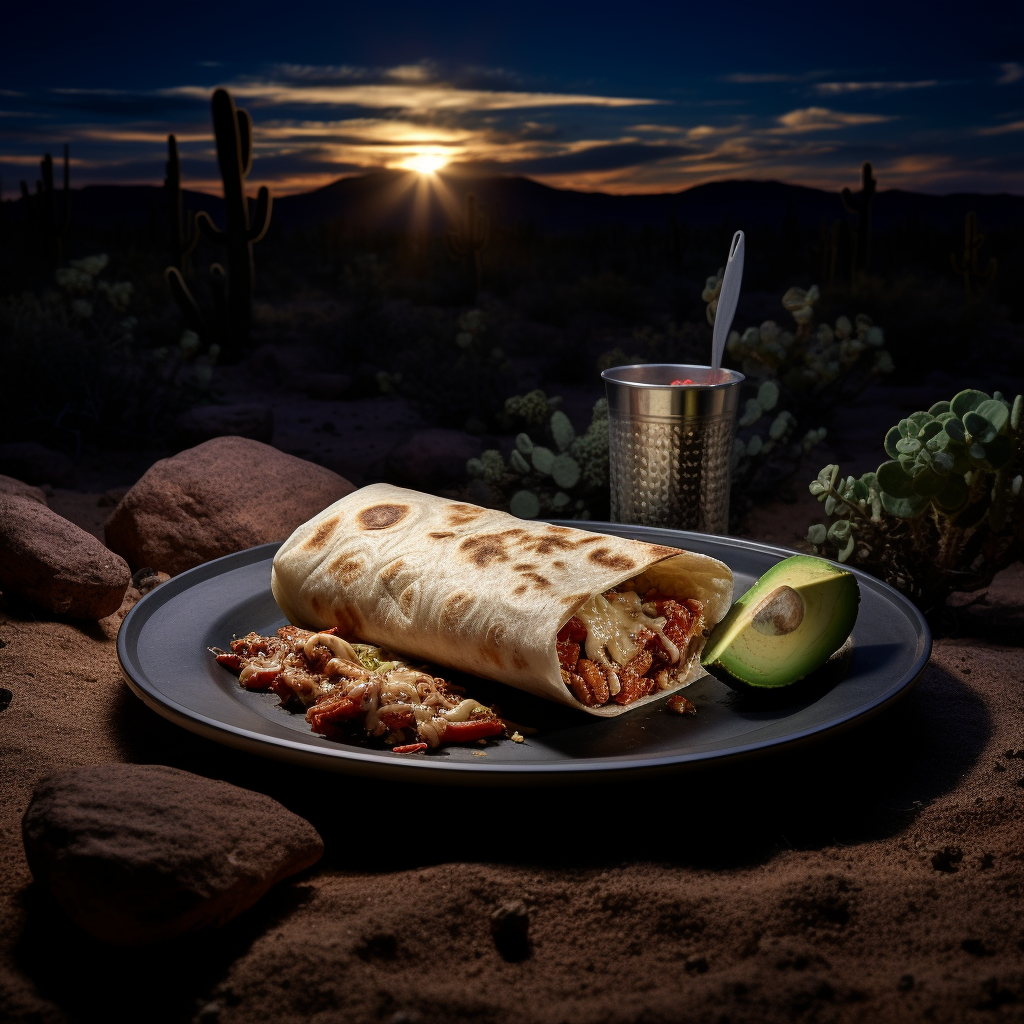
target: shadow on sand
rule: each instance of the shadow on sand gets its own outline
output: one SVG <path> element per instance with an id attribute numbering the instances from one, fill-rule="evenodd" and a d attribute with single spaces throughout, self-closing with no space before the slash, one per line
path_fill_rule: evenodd
<path id="1" fill-rule="evenodd" d="M 759 756 L 625 783 L 493 789 L 415 786 L 310 770 L 228 749 L 187 732 L 157 716 L 125 690 L 116 709 L 116 723 L 130 761 L 167 764 L 265 792 L 312 822 L 323 835 L 327 849 L 323 865 L 366 872 L 411 868 L 432 863 L 475 860 L 497 863 L 561 863 L 568 852 L 577 867 L 639 858 L 715 868 L 764 862 L 783 846 L 819 848 L 833 844 L 849 845 L 895 834 L 908 824 L 921 806 L 951 789 L 977 759 L 992 730 L 983 702 L 957 679 L 931 663 L 908 695 L 876 717 L 849 730 Z M 371 824 L 378 812 L 387 825 L 378 829 Z"/>

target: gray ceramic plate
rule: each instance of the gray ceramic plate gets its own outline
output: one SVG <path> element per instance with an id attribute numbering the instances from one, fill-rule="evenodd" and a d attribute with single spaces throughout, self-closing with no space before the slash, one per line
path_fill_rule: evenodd
<path id="1" fill-rule="evenodd" d="M 275 695 L 243 691 L 233 674 L 218 666 L 206 650 L 211 646 L 227 647 L 232 636 L 255 631 L 268 635 L 286 622 L 270 591 L 270 567 L 277 545 L 264 545 L 210 562 L 171 579 L 140 601 L 125 619 L 116 642 L 126 683 L 148 706 L 175 723 L 212 740 L 255 753 L 318 768 L 406 781 L 466 784 L 572 783 L 672 770 L 765 752 L 851 725 L 884 708 L 910 687 L 928 661 L 932 639 L 917 608 L 890 587 L 857 571 L 862 600 L 851 648 L 839 663 L 768 701 L 741 696 L 711 677 L 701 678 L 684 692 L 698 708 L 697 716 L 673 716 L 659 700 L 613 719 L 600 719 L 486 681 L 456 677 L 477 700 L 499 703 L 503 716 L 537 729 L 521 744 L 506 741 L 487 746 L 485 757 L 473 753 L 477 748 L 448 747 L 427 755 L 404 755 L 330 741 L 311 732 L 302 716 L 282 709 Z M 725 561 L 734 572 L 738 597 L 769 567 L 794 552 L 737 539 L 661 529 L 590 523 L 588 529 L 706 553 Z"/>

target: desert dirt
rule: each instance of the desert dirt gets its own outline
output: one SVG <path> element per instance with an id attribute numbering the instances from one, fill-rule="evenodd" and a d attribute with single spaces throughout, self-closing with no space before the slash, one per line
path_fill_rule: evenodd
<path id="1" fill-rule="evenodd" d="M 404 1024 L 450 1021 L 538 1022 L 1011 1021 L 1024 1014 L 1024 691 L 1021 684 L 1024 568 L 1005 571 L 981 599 L 960 602 L 917 685 L 896 706 L 844 734 L 762 759 L 625 785 L 519 790 L 431 789 L 309 771 L 229 750 L 176 727 L 145 707 L 121 682 L 115 652 L 116 616 L 94 624 L 38 618 L 0 602 L 0 682 L 13 696 L 0 718 L 0 1019 L 13 1022 L 117 1021 L 200 1022 L 376 1021 Z M 19 824 L 37 780 L 56 770 L 112 761 L 171 765 L 269 794 L 314 824 L 326 842 L 326 857 L 217 932 L 138 949 L 110 948 L 77 930 L 30 879 Z M 515 963 L 502 958 L 491 935 L 490 918 L 501 905 L 517 899 L 529 910 L 529 956 Z M 756 537 L 794 547 L 815 514 L 813 501 L 760 510 Z M 55 491 L 51 508 L 98 532 L 110 508 L 99 495 Z"/>

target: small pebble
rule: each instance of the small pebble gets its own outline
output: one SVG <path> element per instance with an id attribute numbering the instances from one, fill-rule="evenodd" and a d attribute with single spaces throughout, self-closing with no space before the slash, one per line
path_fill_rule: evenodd
<path id="1" fill-rule="evenodd" d="M 0 688 L 0 712 L 6 710 L 11 704 L 13 697 L 13 693 L 8 689 L 4 688 Z"/>

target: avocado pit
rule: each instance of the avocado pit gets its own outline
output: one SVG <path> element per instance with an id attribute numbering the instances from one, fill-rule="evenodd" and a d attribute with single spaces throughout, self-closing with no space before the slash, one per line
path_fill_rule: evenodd
<path id="1" fill-rule="evenodd" d="M 766 636 L 782 636 L 794 632 L 800 625 L 804 617 L 804 605 L 799 593 L 789 586 L 782 585 L 770 593 L 755 610 L 752 617 L 752 627 Z"/>

